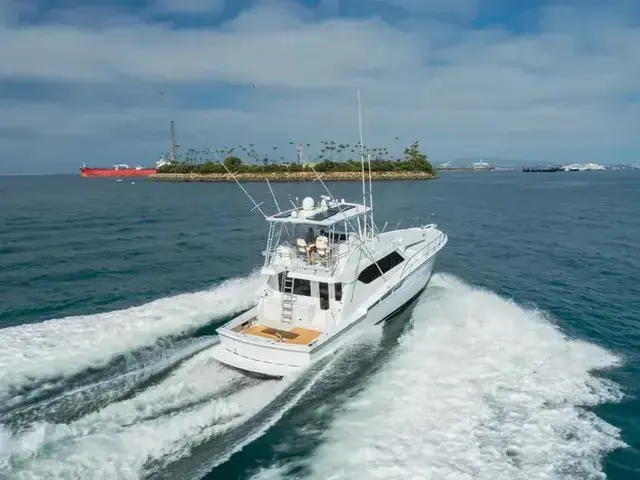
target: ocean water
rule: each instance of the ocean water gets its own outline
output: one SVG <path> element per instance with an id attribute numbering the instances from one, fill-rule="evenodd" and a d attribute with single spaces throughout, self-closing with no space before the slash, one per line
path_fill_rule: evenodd
<path id="1" fill-rule="evenodd" d="M 450 236 L 428 288 L 412 309 L 381 329 L 374 329 L 301 377 L 283 381 L 250 379 L 220 367 L 208 355 L 218 325 L 254 303 L 266 227 L 237 186 L 230 184 L 180 184 L 55 177 L 0 177 L 0 479 L 126 479 L 149 478 L 267 479 L 288 478 L 331 479 L 640 479 L 640 223 L 640 174 L 634 172 L 529 173 L 446 173 L 437 181 L 373 183 L 375 207 L 380 225 L 420 216 L 437 224 Z M 272 184 L 282 207 L 292 198 L 323 193 L 318 184 Z M 359 201 L 359 183 L 328 184 L 335 195 Z M 246 186 L 265 209 L 274 209 L 265 183 Z"/>

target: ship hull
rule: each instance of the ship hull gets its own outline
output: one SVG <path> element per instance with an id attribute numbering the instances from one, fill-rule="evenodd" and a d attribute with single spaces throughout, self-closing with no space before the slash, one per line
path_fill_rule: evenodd
<path id="1" fill-rule="evenodd" d="M 217 330 L 221 342 L 212 348 L 211 354 L 214 359 L 233 368 L 270 377 L 279 378 L 297 374 L 305 368 L 332 353 L 358 335 L 374 325 L 378 325 L 390 320 L 412 305 L 425 289 L 431 277 L 438 250 L 423 260 L 422 264 L 397 283 L 391 294 L 368 308 L 365 314 L 355 321 L 346 320 L 344 328 L 311 348 L 298 347 L 294 348 L 279 344 L 266 345 L 262 342 L 257 342 L 246 336 L 224 328 Z M 236 323 L 240 320 L 255 318 L 258 314 L 259 308 L 255 307 L 238 317 L 225 326 Z"/>
<path id="2" fill-rule="evenodd" d="M 147 177 L 156 173 L 156 168 L 130 169 L 121 169 L 99 168 L 94 168 L 82 167 L 80 170 L 81 174 L 80 176 L 84 178 L 92 178 L 99 177 L 106 178 L 139 177 Z"/>

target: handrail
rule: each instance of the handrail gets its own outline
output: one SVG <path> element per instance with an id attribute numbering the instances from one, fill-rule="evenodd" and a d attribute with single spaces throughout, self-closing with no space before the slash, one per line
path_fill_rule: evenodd
<path id="1" fill-rule="evenodd" d="M 446 234 L 440 232 L 440 234 L 416 252 L 404 262 L 404 266 L 401 272 L 400 277 L 404 277 L 406 271 L 410 271 L 409 267 L 411 264 L 412 268 L 414 262 L 417 257 L 423 258 L 423 252 L 427 249 L 427 258 L 433 250 L 434 253 L 441 249 L 446 242 L 447 238 Z"/>
<path id="2" fill-rule="evenodd" d="M 436 226 L 426 217 L 417 216 L 419 217 L 411 217 L 400 219 L 392 230 L 397 230 L 401 227 L 406 228 L 422 227 L 430 225 Z M 389 222 L 386 222 L 383 227 L 381 233 L 385 232 Z M 410 226 L 404 226 L 409 224 L 411 221 Z"/>

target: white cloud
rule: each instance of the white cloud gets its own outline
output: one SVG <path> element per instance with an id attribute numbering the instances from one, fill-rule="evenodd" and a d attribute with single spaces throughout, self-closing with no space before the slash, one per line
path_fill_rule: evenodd
<path id="1" fill-rule="evenodd" d="M 457 25 L 433 21 L 403 23 L 401 28 L 374 16 L 366 19 L 329 19 L 318 22 L 308 10 L 282 2 L 263 2 L 217 29 L 176 29 L 162 23 L 150 24 L 127 17 L 89 28 L 77 23 L 25 25 L 7 24 L 0 28 L 0 81 L 56 82 L 47 99 L 20 100 L 0 93 L 0 159 L 19 149 L 27 160 L 24 169 L 73 170 L 78 162 L 105 163 L 126 149 L 139 162 L 152 162 L 161 151 L 166 151 L 168 120 L 176 119 L 181 145 L 202 148 L 253 142 L 267 150 L 275 143 L 287 148 L 290 138 L 313 143 L 329 138 L 344 142 L 357 142 L 355 88 L 360 87 L 365 105 L 365 136 L 371 142 L 397 151 L 417 138 L 435 161 L 470 155 L 526 158 L 613 161 L 620 151 L 639 152 L 640 146 L 637 124 L 640 104 L 626 100 L 640 89 L 640 53 L 632 46 L 640 44 L 640 30 L 616 15 L 596 15 L 584 10 L 549 9 L 542 12 L 539 32 L 517 35 L 505 29 L 466 30 Z M 16 167 L 0 161 L 0 171 Z"/>
<path id="2" fill-rule="evenodd" d="M 3 0 L 0 4 L 0 25 L 11 25 L 16 23 L 21 14 L 32 12 L 36 10 L 35 6 L 27 0 Z"/>

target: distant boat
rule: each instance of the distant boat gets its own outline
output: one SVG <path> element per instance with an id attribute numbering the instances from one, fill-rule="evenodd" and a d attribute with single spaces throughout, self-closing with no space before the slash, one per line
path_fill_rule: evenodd
<path id="1" fill-rule="evenodd" d="M 604 171 L 606 167 L 595 163 L 591 162 L 586 164 L 571 164 L 563 167 L 565 171 Z"/>
<path id="2" fill-rule="evenodd" d="M 157 167 L 146 167 L 138 166 L 132 167 L 126 164 L 118 164 L 111 167 L 88 167 L 84 164 L 80 169 L 81 177 L 85 178 L 94 177 L 146 177 L 156 173 L 158 167 L 162 165 L 157 161 Z"/>
<path id="3" fill-rule="evenodd" d="M 158 160 L 155 167 L 145 167 L 138 165 L 133 167 L 127 164 L 117 164 L 110 167 L 89 167 L 84 164 L 80 167 L 81 177 L 85 178 L 96 177 L 118 178 L 127 177 L 147 177 L 156 173 L 158 168 L 175 163 L 176 153 L 175 133 L 174 126 L 174 121 L 170 121 L 171 148 L 171 155 L 170 160 L 163 157 Z"/>
<path id="4" fill-rule="evenodd" d="M 525 172 L 555 172 L 564 171 L 564 168 L 559 166 L 532 166 L 528 167 L 523 167 L 522 171 Z"/>
<path id="5" fill-rule="evenodd" d="M 489 164 L 481 159 L 482 160 L 472 163 L 472 168 L 475 170 L 490 170 L 494 168 Z"/>

